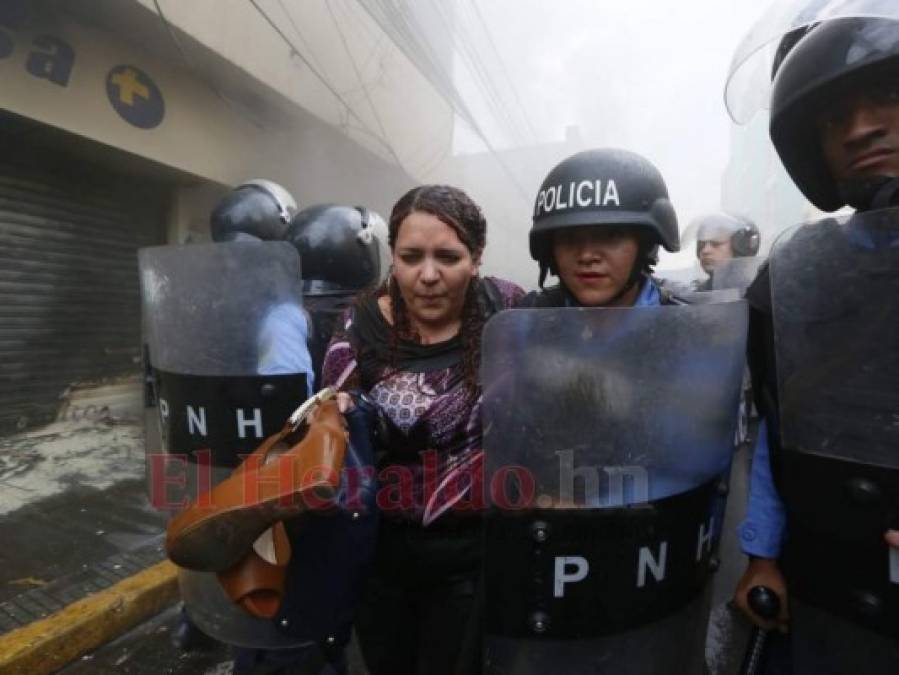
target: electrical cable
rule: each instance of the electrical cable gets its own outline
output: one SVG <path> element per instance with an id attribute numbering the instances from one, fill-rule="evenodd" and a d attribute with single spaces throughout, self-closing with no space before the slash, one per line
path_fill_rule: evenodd
<path id="1" fill-rule="evenodd" d="M 417 32 L 411 29 L 408 19 L 409 13 L 404 13 L 387 0 L 356 0 L 382 30 L 388 35 L 395 45 L 419 70 L 459 116 L 481 140 L 503 170 L 522 198 L 529 200 L 530 198 L 508 165 L 486 135 L 450 78 L 446 77 L 445 70 L 435 64 L 440 62 L 428 52 L 428 45 L 422 43 L 420 36 L 426 34 L 419 25 Z"/>
<path id="2" fill-rule="evenodd" d="M 265 125 L 242 110 L 216 87 L 211 78 L 200 70 L 188 56 L 180 40 L 177 36 L 172 26 L 163 12 L 158 0 L 153 0 L 156 11 L 167 33 L 174 44 L 182 59 L 188 67 L 198 79 L 211 89 L 217 97 L 225 103 L 231 110 L 250 122 L 259 129 L 265 129 Z"/>
<path id="3" fill-rule="evenodd" d="M 470 4 L 473 9 L 478 21 L 481 25 L 496 56 L 505 77 L 520 109 L 524 120 L 533 139 L 534 143 L 539 143 L 539 137 L 532 123 L 528 114 L 527 109 L 520 97 L 519 93 L 507 68 L 504 60 L 496 44 L 485 20 L 477 4 L 476 0 L 470 0 Z"/>
<path id="4" fill-rule="evenodd" d="M 312 73 L 341 104 L 348 115 L 356 119 L 358 123 L 364 127 L 368 128 L 365 122 L 352 108 L 344 98 L 310 61 L 293 43 L 290 39 L 260 6 L 257 0 L 249 0 L 250 3 L 289 48 L 299 57 Z M 369 129 L 370 132 L 388 152 L 395 156 L 388 142 Z M 403 169 L 401 163 L 399 167 Z"/>
<path id="5" fill-rule="evenodd" d="M 388 135 L 368 89 L 364 81 L 363 76 L 353 56 L 348 43 L 331 6 L 331 0 L 325 0 L 325 5 L 328 12 L 337 31 L 345 51 L 351 63 L 356 76 L 375 119 L 378 127 L 391 154 L 398 165 L 402 166 L 400 159 L 388 140 Z"/>

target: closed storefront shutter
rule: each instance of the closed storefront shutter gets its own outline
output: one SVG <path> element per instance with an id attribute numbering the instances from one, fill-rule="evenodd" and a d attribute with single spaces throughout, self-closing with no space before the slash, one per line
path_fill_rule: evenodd
<path id="1" fill-rule="evenodd" d="M 139 247 L 163 242 L 167 189 L 141 180 L 126 180 L 110 171 L 61 162 L 0 163 L 0 433 L 7 433 L 51 421 L 56 416 L 63 395 L 72 384 L 107 382 L 140 372 L 140 304 L 136 252 Z"/>

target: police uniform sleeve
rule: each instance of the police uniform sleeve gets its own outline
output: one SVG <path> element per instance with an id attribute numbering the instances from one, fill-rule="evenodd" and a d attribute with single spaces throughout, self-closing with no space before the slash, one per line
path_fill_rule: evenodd
<path id="1" fill-rule="evenodd" d="M 738 529 L 742 549 L 747 555 L 772 559 L 780 557 L 786 529 L 786 519 L 784 505 L 775 487 L 772 475 L 768 442 L 767 423 L 763 418 L 760 424 L 752 462 L 749 496 L 746 516 Z"/>
<path id="2" fill-rule="evenodd" d="M 750 307 L 748 346 L 748 359 L 756 402 L 761 418 L 752 464 L 749 499 L 746 516 L 738 529 L 742 550 L 749 555 L 767 558 L 779 558 L 786 531 L 786 522 L 784 505 L 776 489 L 771 462 L 771 440 L 777 437 L 768 426 L 777 424 L 777 391 L 774 355 L 774 339 L 769 275 L 766 263 L 760 270 L 756 279 L 747 291 L 746 297 Z"/>
<path id="3" fill-rule="evenodd" d="M 314 377 L 311 356 L 307 345 L 308 329 L 307 316 L 300 306 L 290 304 L 276 306 L 265 318 L 258 336 L 259 350 L 258 373 L 267 375 L 302 373 L 306 375 L 307 389 L 306 396 L 311 396 L 314 390 Z"/>

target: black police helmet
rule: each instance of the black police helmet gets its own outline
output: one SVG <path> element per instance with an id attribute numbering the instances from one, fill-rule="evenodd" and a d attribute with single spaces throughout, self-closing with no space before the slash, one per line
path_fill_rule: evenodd
<path id="1" fill-rule="evenodd" d="M 386 246 L 386 227 L 378 215 L 364 208 L 329 204 L 311 206 L 297 213 L 286 233 L 284 238 L 296 247 L 300 255 L 303 280 L 303 292 L 307 295 L 324 295 L 338 293 L 357 292 L 378 283 L 385 272 L 381 249 Z"/>
<path id="2" fill-rule="evenodd" d="M 752 222 L 744 218 L 740 218 L 724 213 L 713 213 L 699 218 L 697 224 L 697 256 L 703 241 L 730 241 L 734 257 L 751 257 L 757 255 L 760 245 L 760 233 L 758 227 Z"/>
<path id="3" fill-rule="evenodd" d="M 210 227 L 212 239 L 217 242 L 249 240 L 277 240 L 282 238 L 297 207 L 293 197 L 281 186 L 270 181 L 258 179 L 246 182 L 234 189 L 217 204 L 210 217 Z"/>
<path id="4" fill-rule="evenodd" d="M 818 132 L 814 123 L 815 115 L 843 91 L 844 87 L 857 81 L 895 80 L 899 74 L 899 22 L 882 18 L 841 18 L 826 21 L 802 33 L 787 34 L 779 52 L 782 61 L 776 65 L 771 100 L 770 135 L 780 157 L 790 176 L 809 201 L 822 210 L 833 211 L 844 205 L 846 201 L 825 162 Z"/>
<path id="5" fill-rule="evenodd" d="M 677 218 L 661 175 L 653 164 L 638 154 L 618 149 L 597 149 L 578 153 L 564 160 L 551 170 L 541 186 L 535 202 L 530 240 L 530 253 L 543 269 L 552 266 L 552 233 L 561 229 L 587 225 L 604 226 L 632 226 L 639 229 L 642 236 L 654 248 L 659 245 L 672 252 L 679 249 Z"/>

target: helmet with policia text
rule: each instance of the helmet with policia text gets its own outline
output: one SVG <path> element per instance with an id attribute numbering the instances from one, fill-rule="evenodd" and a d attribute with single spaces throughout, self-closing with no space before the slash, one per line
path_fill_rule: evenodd
<path id="1" fill-rule="evenodd" d="M 535 202 L 530 239 L 530 254 L 540 265 L 539 283 L 541 288 L 548 271 L 556 272 L 552 254 L 552 236 L 557 230 L 582 226 L 635 227 L 641 240 L 641 252 L 636 265 L 635 274 L 644 267 L 655 263 L 659 244 L 672 253 L 680 249 L 677 219 L 662 176 L 653 164 L 640 155 L 620 149 L 598 149 L 580 152 L 565 159 L 552 169 L 541 186 Z"/>
<path id="2" fill-rule="evenodd" d="M 696 222 L 697 256 L 698 256 L 703 242 L 710 241 L 720 242 L 730 241 L 734 257 L 749 257 L 757 255 L 760 244 L 760 235 L 758 227 L 751 221 L 724 213 L 715 213 L 699 217 Z"/>
<path id="3" fill-rule="evenodd" d="M 389 267 L 389 252 L 387 246 L 387 225 L 378 214 L 365 208 L 330 204 L 309 206 L 295 215 L 284 237 L 300 252 L 304 296 L 356 292 L 378 284 L 385 276 Z"/>
<path id="4" fill-rule="evenodd" d="M 210 216 L 210 228 L 213 241 L 220 242 L 240 240 L 276 240 L 282 238 L 297 208 L 296 202 L 287 190 L 277 183 L 262 179 L 254 179 L 243 183 L 229 193 L 217 205 Z"/>
<path id="5" fill-rule="evenodd" d="M 895 18 L 841 17 L 793 30 L 782 38 L 774 63 L 771 102 L 770 134 L 774 145 L 789 175 L 807 198 L 822 211 L 833 211 L 848 203 L 859 208 L 869 196 L 853 194 L 864 186 L 838 185 L 825 162 L 816 120 L 821 111 L 845 96 L 847 90 L 870 91 L 872 96 L 899 96 L 899 22 Z M 883 181 L 870 180 L 868 191 L 876 190 Z"/>

